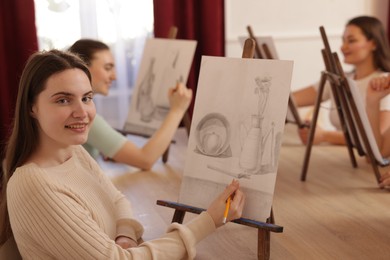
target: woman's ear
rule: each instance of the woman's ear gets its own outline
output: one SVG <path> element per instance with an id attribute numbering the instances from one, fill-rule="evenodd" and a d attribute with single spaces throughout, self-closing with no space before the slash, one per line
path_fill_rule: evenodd
<path id="1" fill-rule="evenodd" d="M 34 105 L 33 104 L 30 108 L 30 114 L 34 119 L 36 114 L 36 109 Z"/>

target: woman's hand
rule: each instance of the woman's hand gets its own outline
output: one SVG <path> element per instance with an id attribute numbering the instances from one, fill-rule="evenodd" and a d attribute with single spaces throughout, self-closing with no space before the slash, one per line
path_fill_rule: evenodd
<path id="1" fill-rule="evenodd" d="M 245 202 L 245 196 L 239 188 L 239 183 L 237 180 L 233 180 L 231 184 L 227 186 L 223 192 L 211 203 L 207 211 L 210 215 L 214 221 L 216 227 L 223 225 L 224 212 L 226 206 L 226 202 L 229 196 L 233 196 L 231 201 L 227 219 L 227 222 L 241 217 L 242 212 Z"/>
<path id="2" fill-rule="evenodd" d="M 367 89 L 366 100 L 368 105 L 378 104 L 381 99 L 387 95 L 390 94 L 390 76 L 383 76 L 375 78 L 374 78 L 370 80 L 369 85 Z"/>
<path id="3" fill-rule="evenodd" d="M 381 91 L 389 88 L 390 86 L 390 76 L 379 76 L 381 77 L 377 77 L 370 80 L 369 85 L 372 90 Z"/>
<path id="4" fill-rule="evenodd" d="M 381 182 L 380 181 L 379 186 L 383 188 L 386 187 L 390 187 L 390 171 L 382 175 L 380 180 Z"/>
<path id="5" fill-rule="evenodd" d="M 317 126 L 316 127 L 313 140 L 313 144 L 315 145 L 325 142 L 325 132 L 321 127 Z M 310 127 L 301 127 L 303 128 L 298 128 L 298 133 L 301 140 L 304 145 L 307 145 L 310 132 Z M 310 122 L 307 121 L 304 123 L 310 126 Z"/>
<path id="6" fill-rule="evenodd" d="M 137 242 L 132 239 L 128 237 L 122 236 L 120 236 L 116 238 L 115 243 L 122 247 L 124 249 L 133 248 L 131 247 L 136 247 L 138 246 Z"/>
<path id="7" fill-rule="evenodd" d="M 184 113 L 188 108 L 191 102 L 192 96 L 192 90 L 187 88 L 186 86 L 181 83 L 178 83 L 176 87 L 172 88 L 170 88 L 168 94 L 170 105 L 170 109 L 174 111 L 179 111 Z"/>

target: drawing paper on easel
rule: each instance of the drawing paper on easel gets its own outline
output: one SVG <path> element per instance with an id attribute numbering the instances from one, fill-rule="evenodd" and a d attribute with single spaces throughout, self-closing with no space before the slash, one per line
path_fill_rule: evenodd
<path id="1" fill-rule="evenodd" d="M 363 129 L 360 131 L 364 131 L 367 136 L 371 149 L 376 160 L 381 164 L 386 165 L 387 163 L 381 154 L 377 144 L 364 106 L 364 102 L 361 94 L 354 80 L 347 78 L 348 84 L 350 88 L 351 94 L 356 106 L 358 114 L 363 125 Z M 360 142 L 363 146 L 365 152 L 368 150 L 364 146 L 364 142 L 362 138 L 361 134 L 358 130 L 358 135 Z M 354 116 L 353 121 L 354 125 L 352 127 L 356 129 L 360 129 L 355 121 L 357 120 Z M 348 99 L 346 99 L 348 103 L 349 108 L 352 112 L 351 104 Z"/>
<path id="2" fill-rule="evenodd" d="M 289 61 L 212 57 L 203 56 L 202 60 L 197 92 L 188 145 L 183 179 L 181 187 L 179 202 L 196 207 L 207 208 L 210 202 L 210 198 L 214 198 L 231 182 L 233 178 L 240 179 L 240 183 L 247 196 L 246 206 L 243 213 L 243 217 L 264 222 L 270 215 L 282 135 L 284 129 L 291 79 L 293 63 Z"/>
<path id="3" fill-rule="evenodd" d="M 192 63 L 196 45 L 196 41 L 190 40 L 164 39 L 159 39 L 155 38 L 147 40 L 145 46 L 135 86 L 132 97 L 128 115 L 124 128 L 125 131 L 147 135 L 152 135 L 156 129 L 158 129 L 169 110 L 168 90 L 176 85 L 179 81 L 186 84 L 188 76 Z"/>

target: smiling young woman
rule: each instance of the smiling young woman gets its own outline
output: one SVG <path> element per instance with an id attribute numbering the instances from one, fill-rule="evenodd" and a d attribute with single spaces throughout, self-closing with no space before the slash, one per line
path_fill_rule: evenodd
<path id="1" fill-rule="evenodd" d="M 1 199 L 0 224 L 0 246 L 14 238 L 23 259 L 180 259 L 184 257 L 193 258 L 195 254 L 195 245 L 222 224 L 226 200 L 234 193 L 235 195 L 228 213 L 229 221 L 240 217 L 244 206 L 245 197 L 239 188 L 239 181 L 233 181 L 211 204 L 207 210 L 185 225 L 172 224 L 167 233 L 160 238 L 139 244 L 144 228 L 133 216 L 130 202 L 113 184 L 93 159 L 81 145 L 87 140 L 89 129 L 95 115 L 95 109 L 92 98 L 91 76 L 88 68 L 80 58 L 70 53 L 53 50 L 33 54 L 28 61 L 21 77 L 17 100 L 13 130 L 6 150 L 6 168 Z"/>
<path id="2" fill-rule="evenodd" d="M 341 48 L 344 58 L 344 62 L 353 66 L 353 70 L 346 75 L 354 80 L 364 100 L 366 95 L 366 90 L 371 79 L 383 75 L 387 72 L 390 72 L 390 49 L 385 31 L 383 25 L 377 18 L 368 16 L 359 16 L 347 22 L 343 35 Z M 323 100 L 332 99 L 332 106 L 329 114 L 331 122 L 336 129 L 335 131 L 329 131 L 317 126 L 313 143 L 318 144 L 325 142 L 340 145 L 345 145 L 345 140 L 341 128 L 336 108 L 331 95 L 330 86 L 326 86 L 323 96 Z M 293 97 L 296 104 L 300 107 L 314 105 L 316 99 L 319 83 L 305 88 L 293 93 Z M 390 96 L 381 100 L 381 128 L 385 129 L 390 126 Z M 305 145 L 310 131 L 307 127 L 298 130 L 302 141 Z"/>

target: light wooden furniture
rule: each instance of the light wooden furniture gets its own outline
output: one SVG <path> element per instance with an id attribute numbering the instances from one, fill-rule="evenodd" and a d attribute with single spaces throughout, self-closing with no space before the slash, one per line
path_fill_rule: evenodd
<path id="1" fill-rule="evenodd" d="M 359 168 L 353 168 L 348 165 L 349 157 L 346 147 L 321 145 L 313 149 L 311 161 L 313 168 L 310 179 L 305 182 L 296 181 L 300 175 L 305 148 L 300 142 L 295 125 L 286 124 L 279 158 L 278 173 L 274 194 L 273 209 L 277 212 L 276 223 L 283 223 L 283 234 L 274 233 L 271 238 L 272 245 L 270 251 L 271 259 L 277 260 L 296 259 L 390 259 L 390 190 L 379 190 L 372 176 L 371 165 L 367 164 L 364 158 L 358 157 Z M 175 137 L 176 143 L 171 145 L 169 165 L 158 161 L 151 171 L 139 171 L 138 169 L 116 163 L 100 161 L 101 166 L 114 183 L 132 202 L 134 215 L 145 226 L 144 241 L 157 238 L 164 234 L 172 218 L 172 209 L 155 205 L 158 199 L 173 201 L 178 200 L 187 147 L 188 137 L 185 129 L 179 129 Z M 196 260 L 205 260 L 214 259 L 235 260 L 240 259 L 253 260 L 257 259 L 257 229 L 229 222 L 198 244 Z M 183 223 L 189 222 L 196 214 L 187 213 Z M 132 141 L 142 143 L 143 138 L 133 136 Z M 380 169 L 386 172 L 390 167 Z"/>

